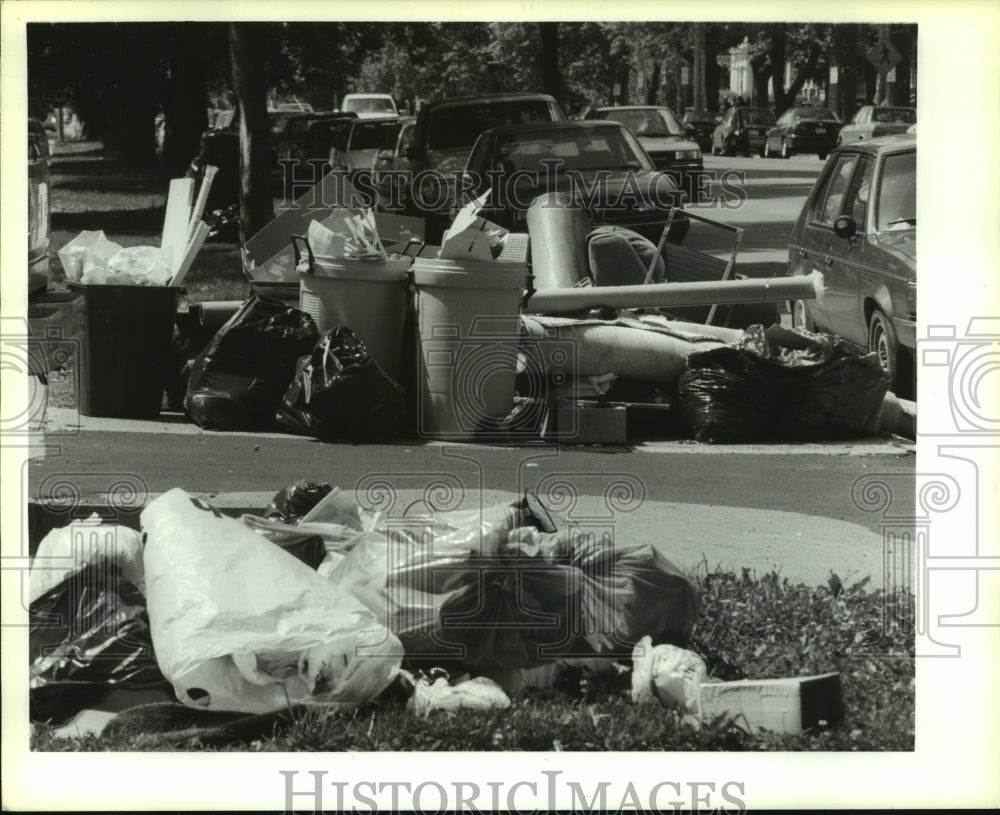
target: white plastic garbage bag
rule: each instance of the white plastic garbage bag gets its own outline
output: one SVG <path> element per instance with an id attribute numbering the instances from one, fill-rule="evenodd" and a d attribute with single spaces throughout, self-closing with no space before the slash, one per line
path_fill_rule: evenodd
<path id="1" fill-rule="evenodd" d="M 123 577 L 144 592 L 143 560 L 141 535 L 135 530 L 120 525 L 102 524 L 100 517 L 95 512 L 90 518 L 73 522 L 66 526 L 51 530 L 42 540 L 32 562 L 29 580 L 30 585 L 29 602 L 33 603 L 47 591 L 58 585 L 71 573 L 85 566 L 105 561 L 115 564 L 120 568 Z"/>
<path id="2" fill-rule="evenodd" d="M 107 261 L 122 249 L 120 245 L 107 239 L 102 230 L 88 231 L 84 230 L 71 240 L 57 252 L 68 280 L 86 283 L 105 283 Z"/>
<path id="3" fill-rule="evenodd" d="M 277 710 L 291 703 L 317 704 L 350 711 L 382 692 L 396 676 L 402 659 L 402 644 L 349 592 L 334 587 L 306 565 L 234 519 L 228 518 L 176 488 L 153 500 L 140 516 L 146 537 L 145 564 L 150 629 L 159 669 L 172 683 L 179 700 L 193 707 L 261 713 Z"/>
<path id="4" fill-rule="evenodd" d="M 169 284 L 172 277 L 173 251 L 171 247 L 162 248 L 149 246 L 136 246 L 122 249 L 107 261 L 106 283 L 112 285 L 143 285 L 164 286 Z"/>

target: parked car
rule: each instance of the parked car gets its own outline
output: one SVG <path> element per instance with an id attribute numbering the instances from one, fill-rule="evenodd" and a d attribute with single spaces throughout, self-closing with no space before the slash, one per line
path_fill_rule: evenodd
<path id="1" fill-rule="evenodd" d="M 527 210 L 534 199 L 549 192 L 568 192 L 587 210 L 595 225 L 614 225 L 631 229 L 656 242 L 661 236 L 672 206 L 682 207 L 685 195 L 670 176 L 659 172 L 637 138 L 621 122 L 609 121 L 538 122 L 492 128 L 478 138 L 466 166 L 467 188 L 476 197 L 490 190 L 488 205 L 481 211 L 484 216 L 511 231 L 526 232 Z M 671 242 L 680 243 L 690 224 L 687 217 L 677 219 L 669 235 Z"/>
<path id="2" fill-rule="evenodd" d="M 640 141 L 657 169 L 670 173 L 677 183 L 693 200 L 697 187 L 697 175 L 704 169 L 701 149 L 696 142 L 688 138 L 686 131 L 671 109 L 657 106 L 622 106 L 590 109 L 585 116 L 589 120 L 614 120 L 626 125 Z"/>
<path id="3" fill-rule="evenodd" d="M 319 163 L 318 175 L 324 175 L 330 171 L 331 167 L 329 162 L 331 149 L 336 139 L 357 120 L 356 114 L 350 113 L 333 114 L 330 118 L 319 119 L 309 123 L 306 133 L 302 141 L 301 146 L 293 148 L 296 157 L 302 162 Z"/>
<path id="4" fill-rule="evenodd" d="M 783 113 L 774 127 L 767 131 L 763 152 L 764 157 L 776 155 L 786 159 L 797 153 L 816 153 L 821 160 L 825 160 L 831 149 L 836 145 L 841 124 L 840 120 L 832 110 L 808 106 L 791 108 Z"/>
<path id="5" fill-rule="evenodd" d="M 40 121 L 29 118 L 27 131 L 28 143 L 28 267 L 29 295 L 48 286 L 50 229 L 50 147 L 46 129 Z"/>
<path id="6" fill-rule="evenodd" d="M 794 301 L 790 306 L 794 326 L 830 332 L 858 347 L 876 353 L 883 368 L 892 376 L 895 393 L 908 396 L 912 389 L 913 354 L 916 337 L 916 135 L 903 135 L 851 143 L 834 149 L 808 197 L 790 236 L 788 275 L 807 275 L 817 271 L 823 276 L 823 295 L 815 300 Z"/>
<path id="7" fill-rule="evenodd" d="M 373 180 L 377 196 L 377 206 L 381 211 L 402 212 L 407 205 L 401 198 L 392 199 L 393 187 L 393 179 L 398 178 L 401 173 L 411 172 L 410 160 L 407 156 L 413 139 L 416 117 L 402 117 L 399 121 L 400 126 L 394 144 L 385 146 L 377 152 L 372 163 Z M 396 188 L 401 194 L 402 190 L 397 184 Z"/>
<path id="8" fill-rule="evenodd" d="M 390 115 L 398 116 L 399 112 L 392 96 L 388 94 L 368 93 L 349 93 L 344 96 L 341 106 L 341 110 L 356 113 L 360 118 L 379 117 Z"/>
<path id="9" fill-rule="evenodd" d="M 387 117 L 356 119 L 345 128 L 338 131 L 331 145 L 329 156 L 330 169 L 342 171 L 352 175 L 359 170 L 371 168 L 379 151 L 395 144 L 400 127 L 400 119 L 396 116 Z"/>
<path id="10" fill-rule="evenodd" d="M 842 144 L 890 135 L 905 133 L 917 120 L 917 112 L 915 108 L 905 107 L 886 107 L 867 105 L 858 109 L 850 121 L 841 128 L 838 143 Z"/>
<path id="11" fill-rule="evenodd" d="M 357 114 L 331 111 L 296 113 L 277 112 L 271 122 L 271 131 L 276 153 L 277 161 L 295 159 L 301 155 L 301 150 L 309 130 L 311 123 L 325 119 L 357 118 Z"/>
<path id="12" fill-rule="evenodd" d="M 776 122 L 774 114 L 771 110 L 764 108 L 738 106 L 729 108 L 713 132 L 712 143 L 712 155 L 733 155 L 740 153 L 747 155 L 754 153 L 763 154 L 766 132 L 775 126 Z"/>
<path id="13" fill-rule="evenodd" d="M 710 152 L 712 148 L 712 137 L 716 126 L 721 120 L 721 116 L 710 112 L 700 111 L 686 111 L 681 122 L 689 138 L 695 141 L 703 152 Z"/>
<path id="14" fill-rule="evenodd" d="M 533 92 L 460 97 L 425 104 L 418 113 L 412 140 L 407 155 L 414 178 L 421 178 L 416 189 L 403 188 L 398 192 L 406 202 L 406 214 L 425 218 L 427 242 L 437 241 L 450 223 L 452 203 L 455 199 L 454 175 L 464 169 L 475 141 L 482 132 L 501 125 L 539 121 L 560 121 L 566 118 L 553 96 Z"/>

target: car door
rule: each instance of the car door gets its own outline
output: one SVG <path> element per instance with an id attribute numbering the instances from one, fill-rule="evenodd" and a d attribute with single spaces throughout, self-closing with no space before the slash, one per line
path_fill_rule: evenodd
<path id="1" fill-rule="evenodd" d="M 808 208 L 802 234 L 802 245 L 795 250 L 798 263 L 804 274 L 819 272 L 822 277 L 823 289 L 822 296 L 808 302 L 807 308 L 818 330 L 833 331 L 829 316 L 828 304 L 831 265 L 833 261 L 834 242 L 836 238 L 832 229 L 834 220 L 840 212 L 858 156 L 855 152 L 844 152 L 828 164 L 815 196 Z"/>
<path id="2" fill-rule="evenodd" d="M 859 155 L 852 177 L 837 215 L 847 215 L 852 217 L 856 225 L 856 234 L 849 238 L 840 238 L 831 232 L 832 238 L 830 251 L 824 274 L 826 307 L 830 329 L 844 339 L 859 345 L 867 344 L 867 327 L 863 318 L 860 302 L 860 291 L 863 272 L 867 212 L 874 166 L 873 157 L 866 155 Z"/>

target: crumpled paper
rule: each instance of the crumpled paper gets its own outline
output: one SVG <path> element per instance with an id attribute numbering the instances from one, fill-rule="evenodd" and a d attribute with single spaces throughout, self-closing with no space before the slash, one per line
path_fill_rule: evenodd
<path id="1" fill-rule="evenodd" d="M 351 711 L 381 693 L 397 675 L 403 655 L 402 644 L 348 591 L 338 589 L 299 560 L 240 523 L 195 500 L 181 489 L 173 489 L 151 502 L 139 518 L 147 540 L 144 555 L 150 627 L 159 669 L 172 683 L 179 700 L 192 707 L 259 713 L 281 709 L 292 703 L 323 706 L 338 711 Z"/>
<path id="2" fill-rule="evenodd" d="M 691 723 L 697 723 L 701 717 L 700 689 L 707 676 L 706 664 L 699 655 L 691 651 L 668 644 L 653 646 L 650 636 L 645 636 L 636 643 L 633 653 L 633 667 L 631 696 L 633 702 L 644 704 L 658 703 L 665 708 L 677 707 Z"/>
<path id="3" fill-rule="evenodd" d="M 407 708 L 417 716 L 426 717 L 434 710 L 453 710 L 464 709 L 481 710 L 504 709 L 510 707 L 510 699 L 497 683 L 488 678 L 480 676 L 450 685 L 446 677 L 438 677 L 432 682 L 425 678 L 414 679 L 414 691 L 407 704 Z"/>

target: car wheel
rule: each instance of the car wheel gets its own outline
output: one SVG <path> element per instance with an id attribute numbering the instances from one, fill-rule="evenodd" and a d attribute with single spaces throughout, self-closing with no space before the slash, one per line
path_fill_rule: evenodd
<path id="1" fill-rule="evenodd" d="M 900 347 L 897 333 L 891 321 L 882 311 L 876 309 L 872 314 L 869 322 L 868 341 L 868 349 L 877 355 L 878 361 L 883 370 L 890 376 L 891 386 L 894 392 L 899 383 L 899 353 Z"/>
<path id="2" fill-rule="evenodd" d="M 766 139 L 763 148 L 762 156 L 765 158 L 770 158 L 769 142 Z"/>
<path id="3" fill-rule="evenodd" d="M 815 324 L 809 312 L 806 301 L 802 300 L 794 300 L 790 306 L 791 316 L 791 320 L 793 328 L 800 328 L 811 332 L 815 331 Z"/>
<path id="4" fill-rule="evenodd" d="M 819 160 L 824 161 L 825 161 L 827 157 L 827 153 L 823 152 L 817 153 Z"/>
<path id="5" fill-rule="evenodd" d="M 782 139 L 781 146 L 781 157 L 784 159 L 789 159 L 791 156 L 791 150 L 788 145 L 787 140 Z"/>

